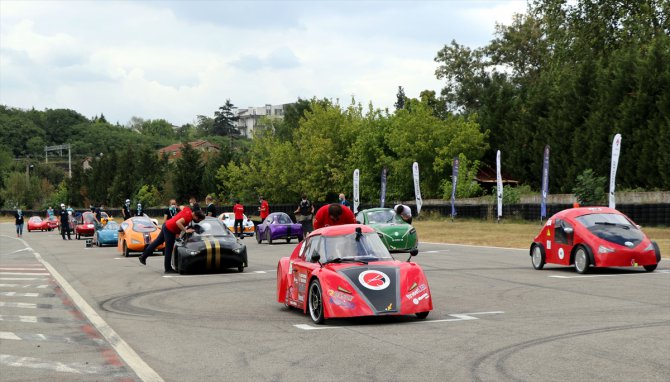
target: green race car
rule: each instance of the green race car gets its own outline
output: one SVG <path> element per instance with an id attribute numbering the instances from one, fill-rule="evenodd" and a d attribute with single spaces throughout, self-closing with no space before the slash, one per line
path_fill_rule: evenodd
<path id="1" fill-rule="evenodd" d="M 409 251 L 418 247 L 418 237 L 415 228 L 406 222 L 390 208 L 373 208 L 360 211 L 357 213 L 356 218 L 359 223 L 368 225 L 375 229 L 389 251 Z"/>

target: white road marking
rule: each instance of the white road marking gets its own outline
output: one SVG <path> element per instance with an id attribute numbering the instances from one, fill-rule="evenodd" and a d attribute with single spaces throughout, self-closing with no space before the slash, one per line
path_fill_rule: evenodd
<path id="1" fill-rule="evenodd" d="M 0 277 L 0 280 L 7 281 L 16 281 L 20 280 L 29 281 L 44 281 L 48 279 L 43 278 L 28 278 L 10 277 Z"/>
<path id="2" fill-rule="evenodd" d="M 21 338 L 15 334 L 11 332 L 8 332 L 0 331 L 0 339 L 5 340 L 21 340 Z"/>
<path id="3" fill-rule="evenodd" d="M 81 344 L 107 347 L 108 345 L 102 338 L 92 338 L 84 336 L 74 337 L 40 334 L 42 333 L 20 333 L 0 331 L 0 340 L 34 341 L 41 341 L 58 342 L 72 344 Z"/>
<path id="4" fill-rule="evenodd" d="M 3 255 L 9 255 L 23 251 L 29 250 L 27 249 L 29 248 L 25 248 L 21 249 L 10 252 L 2 254 Z"/>
<path id="5" fill-rule="evenodd" d="M 550 275 L 547 277 L 563 279 L 586 278 L 608 277 L 631 276 L 653 275 L 658 274 L 670 274 L 670 270 L 658 270 L 654 272 L 627 273 L 617 274 L 590 275 L 576 275 L 572 276 L 556 275 Z"/>
<path id="6" fill-rule="evenodd" d="M 0 275 L 25 275 L 27 276 L 32 275 L 47 276 L 50 274 L 48 273 L 39 273 L 21 272 L 0 272 Z"/>
<path id="7" fill-rule="evenodd" d="M 237 272 L 227 273 L 223 273 L 201 274 L 190 274 L 186 275 L 172 274 L 164 275 L 161 277 L 167 278 L 171 278 L 194 277 L 201 277 L 214 276 L 237 275 L 244 275 L 265 274 L 270 272 L 274 272 L 277 270 L 269 270 L 265 271 L 261 271 L 245 272 L 241 273 Z"/>
<path id="8" fill-rule="evenodd" d="M 52 276 L 69 296 L 78 308 L 109 343 L 117 353 L 142 381 L 150 381 L 163 382 L 164 380 L 123 340 L 79 294 L 59 272 L 43 259 L 38 252 L 33 251 L 36 258 L 45 268 L 49 270 Z M 29 249 L 29 245 L 22 239 L 18 239 Z"/>
<path id="9" fill-rule="evenodd" d="M 450 250 L 445 249 L 443 250 L 436 250 L 424 251 L 420 252 L 423 254 L 428 253 L 434 253 L 447 252 Z"/>
<path id="10" fill-rule="evenodd" d="M 35 316 L 21 316 L 23 315 L 16 316 L 0 315 L 0 321 L 9 321 L 29 323 L 37 323 L 39 319 Z"/>
<path id="11" fill-rule="evenodd" d="M 7 307 L 26 308 L 37 308 L 37 304 L 33 303 L 21 303 L 23 302 L 12 303 L 0 302 L 0 307 Z"/>
<path id="12" fill-rule="evenodd" d="M 32 268 L 16 268 L 4 267 L 0 267 L 0 271 L 17 271 L 21 270 L 40 271 L 46 271 L 46 269 L 42 267 L 43 268 L 30 267 Z"/>
<path id="13" fill-rule="evenodd" d="M 427 320 L 416 321 L 408 323 L 409 324 L 436 323 L 445 322 L 467 321 L 470 320 L 478 320 L 479 318 L 473 315 L 482 315 L 503 314 L 505 311 L 491 311 L 489 312 L 461 313 L 459 314 L 449 314 L 447 315 L 456 318 L 449 319 Z M 298 329 L 305 330 L 335 329 L 341 328 L 352 327 L 350 326 L 316 326 L 305 324 L 292 325 Z"/>
<path id="14" fill-rule="evenodd" d="M 0 292 L 0 296 L 15 297 L 37 297 L 41 294 L 37 293 L 27 293 L 7 292 Z"/>
<path id="15" fill-rule="evenodd" d="M 94 374 L 109 375 L 110 373 L 119 376 L 128 376 L 118 367 L 112 367 L 105 365 L 93 365 L 88 363 L 66 363 L 53 361 L 49 361 L 31 357 L 21 357 L 5 354 L 0 354 L 0 364 L 8 366 L 25 367 L 37 369 L 41 369 L 78 374 Z"/>
<path id="16" fill-rule="evenodd" d="M 0 284 L 0 287 L 5 288 L 33 288 L 42 289 L 47 288 L 50 286 L 47 284 L 38 285 L 26 284 Z"/>

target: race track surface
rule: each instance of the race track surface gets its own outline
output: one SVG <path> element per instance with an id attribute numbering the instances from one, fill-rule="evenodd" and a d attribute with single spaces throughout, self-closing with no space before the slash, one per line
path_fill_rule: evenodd
<path id="1" fill-rule="evenodd" d="M 570 268 L 547 265 L 541 272 L 533 269 L 526 250 L 421 243 L 419 256 L 413 258 L 427 273 L 435 310 L 423 321 L 410 317 L 395 317 L 331 320 L 324 326 L 313 325 L 309 316 L 276 303 L 276 261 L 288 255 L 297 243 L 268 245 L 247 237 L 249 266 L 244 273 L 230 272 L 211 275 L 163 275 L 163 257 L 151 256 L 143 267 L 135 255 L 124 259 L 115 247 L 86 248 L 84 240 L 63 241 L 57 232 L 31 232 L 18 239 L 11 224 L 0 225 L 0 381 L 355 381 L 670 381 L 670 261 L 664 259 L 656 271 L 648 274 L 641 269 L 598 269 L 583 277 Z M 407 259 L 407 254 L 397 254 L 396 259 Z"/>

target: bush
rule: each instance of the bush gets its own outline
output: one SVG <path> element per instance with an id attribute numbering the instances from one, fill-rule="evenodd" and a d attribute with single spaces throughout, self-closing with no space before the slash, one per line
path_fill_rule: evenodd
<path id="1" fill-rule="evenodd" d="M 580 205 L 589 206 L 601 205 L 604 203 L 606 194 L 604 189 L 607 179 L 604 177 L 598 177 L 592 169 L 586 169 L 583 173 L 577 176 L 576 183 L 572 190 L 576 198 Z"/>
<path id="2" fill-rule="evenodd" d="M 485 192 L 475 179 L 480 166 L 480 162 L 476 160 L 471 163 L 464 154 L 459 154 L 459 165 L 458 182 L 456 188 L 456 199 L 477 197 L 483 195 Z M 450 177 L 441 181 L 442 198 L 450 201 L 452 192 L 452 179 Z"/>

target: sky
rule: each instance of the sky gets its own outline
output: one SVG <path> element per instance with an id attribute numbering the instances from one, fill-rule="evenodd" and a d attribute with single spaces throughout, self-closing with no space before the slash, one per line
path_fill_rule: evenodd
<path id="1" fill-rule="evenodd" d="M 25 109 L 65 108 L 75 110 L 89 118 L 103 114 L 109 122 L 126 125 L 133 116 L 145 119 L 165 119 L 175 125 L 193 123 L 198 115 L 211 116 L 228 99 L 239 108 L 294 102 L 298 99 L 327 98 L 346 106 L 352 98 L 365 105 L 371 103 L 376 108 L 393 108 L 399 86 L 403 86 L 406 96 L 416 97 L 425 89 L 440 92 L 445 83 L 435 77 L 435 56 L 440 49 L 453 40 L 472 48 L 486 45 L 493 38 L 496 23 L 510 24 L 514 13 L 523 13 L 527 6 L 525 0 L 495 1 L 197 1 L 60 1 L 0 0 L 0 104 Z"/>

